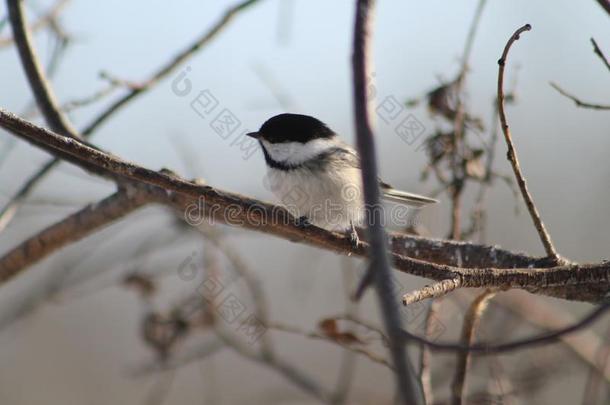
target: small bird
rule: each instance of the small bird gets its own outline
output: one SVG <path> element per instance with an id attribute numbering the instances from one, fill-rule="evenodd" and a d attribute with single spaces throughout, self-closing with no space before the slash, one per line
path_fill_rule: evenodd
<path id="1" fill-rule="evenodd" d="M 357 245 L 359 239 L 354 226 L 363 224 L 365 210 L 359 154 L 353 148 L 338 139 L 338 135 L 324 123 L 311 116 L 289 113 L 285 113 L 269 118 L 258 131 L 246 134 L 258 140 L 262 148 L 267 167 L 267 179 L 271 190 L 286 208 L 298 219 L 298 223 L 303 226 L 311 224 L 330 230 L 348 231 L 350 240 Z M 420 207 L 438 201 L 430 198 L 394 189 L 386 183 L 378 181 L 384 199 L 412 207 Z"/>

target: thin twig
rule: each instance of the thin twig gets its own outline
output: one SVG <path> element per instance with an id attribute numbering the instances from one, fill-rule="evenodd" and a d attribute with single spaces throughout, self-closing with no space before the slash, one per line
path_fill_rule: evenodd
<path id="1" fill-rule="evenodd" d="M 489 189 L 495 177 L 492 169 L 495 161 L 496 147 L 499 136 L 498 126 L 499 122 L 498 105 L 494 99 L 493 109 L 490 128 L 491 128 L 490 140 L 488 144 L 484 142 L 484 146 L 486 151 L 485 173 L 485 177 L 481 180 L 479 190 L 475 202 L 475 206 L 472 215 L 472 223 L 470 232 L 466 232 L 466 234 L 477 234 L 479 243 L 486 241 L 487 217 L 487 213 L 485 207 Z M 517 198 L 519 194 L 515 189 Z"/>
<path id="2" fill-rule="evenodd" d="M 610 347 L 607 343 L 607 341 L 610 336 L 610 327 L 608 327 L 602 337 L 601 342 L 598 346 L 595 354 L 596 364 L 597 367 L 590 367 L 585 387 L 582 405 L 586 405 L 596 403 L 599 393 L 598 394 L 601 380 L 599 370 L 605 370 L 610 359 Z"/>
<path id="3" fill-rule="evenodd" d="M 82 132 L 84 137 L 93 132 L 109 118 L 116 111 L 136 97 L 148 90 L 170 74 L 180 65 L 213 39 L 242 11 L 255 4 L 261 0 L 245 0 L 227 9 L 219 20 L 192 43 L 159 68 L 150 78 L 143 82 L 141 86 L 135 86 L 125 95 L 114 102 L 108 107 L 87 126 Z"/>
<path id="4" fill-rule="evenodd" d="M 433 350 L 439 351 L 460 352 L 468 352 L 479 355 L 491 355 L 534 347 L 555 342 L 565 335 L 577 332 L 587 327 L 597 320 L 610 309 L 610 304 L 605 304 L 597 307 L 579 321 L 566 327 L 546 333 L 542 333 L 533 337 L 521 339 L 506 343 L 497 344 L 493 344 L 485 342 L 470 345 L 436 342 L 413 334 L 405 330 L 402 331 L 405 343 L 409 343 L 413 342 L 427 345 Z"/>
<path id="5" fill-rule="evenodd" d="M 111 82 L 105 87 L 88 96 L 79 99 L 75 99 L 63 104 L 61 108 L 65 112 L 71 112 L 79 108 L 85 107 L 97 102 L 101 100 L 108 95 L 120 87 L 118 83 Z"/>
<path id="6" fill-rule="evenodd" d="M 131 88 L 129 92 L 111 104 L 88 125 L 81 132 L 82 137 L 87 139 L 107 120 L 128 103 L 152 88 L 178 68 L 183 63 L 215 38 L 237 14 L 260 0 L 246 0 L 226 10 L 224 14 L 217 22 L 183 50 L 177 54 L 169 61 L 164 64 L 141 85 Z M 14 218 L 19 207 L 38 183 L 42 179 L 61 161 L 57 157 L 48 162 L 29 178 L 0 212 L 0 232 Z M 54 109 L 62 116 L 58 104 L 54 102 Z M 56 130 L 55 132 L 63 133 Z"/>
<path id="7" fill-rule="evenodd" d="M 443 280 L 430 285 L 427 285 L 422 288 L 406 294 L 403 297 L 403 304 L 408 306 L 408 305 L 427 299 L 440 297 L 447 294 L 461 286 L 461 278 L 457 277 L 452 279 Z"/>
<path id="8" fill-rule="evenodd" d="M 423 387 L 425 402 L 427 404 L 434 404 L 434 399 L 432 383 L 431 356 L 431 352 L 428 346 L 421 344 L 419 378 Z M 428 338 L 432 335 L 434 326 L 434 320 L 440 311 L 442 299 L 433 299 L 426 314 L 425 325 L 425 337 Z"/>
<path id="9" fill-rule="evenodd" d="M 598 55 L 606 67 L 610 70 L 610 63 L 609 59 L 605 56 L 601 49 L 598 45 L 594 38 L 591 38 L 591 42 L 594 48 L 594 52 Z"/>
<path id="10" fill-rule="evenodd" d="M 452 155 L 452 171 L 453 177 L 451 183 L 451 197 L 452 201 L 451 218 L 451 239 L 460 240 L 462 235 L 462 223 L 461 218 L 462 196 L 465 185 L 464 171 L 460 162 L 463 153 L 466 111 L 462 96 L 462 91 L 468 69 L 469 60 L 472 49 L 481 17 L 486 4 L 486 0 L 480 0 L 476 9 L 467 37 L 465 44 L 461 63 L 462 65 L 460 72 L 454 84 L 456 97 L 455 116 L 453 124 L 454 130 L 452 140 L 453 144 Z"/>
<path id="11" fill-rule="evenodd" d="M 271 323 L 266 326 L 271 329 L 288 333 L 294 334 L 313 339 L 317 339 L 336 344 L 347 350 L 357 354 L 359 354 L 378 364 L 385 366 L 392 370 L 394 369 L 393 365 L 385 358 L 363 347 L 357 345 L 344 343 L 337 339 L 330 337 L 318 332 L 313 332 L 305 331 L 293 326 L 290 326 L 277 323 Z"/>
<path id="12" fill-rule="evenodd" d="M 521 171 L 516 151 L 513 144 L 510 130 L 508 125 L 504 107 L 504 72 L 509 50 L 514 42 L 518 40 L 521 34 L 527 31 L 531 30 L 531 24 L 526 24 L 520 28 L 510 37 L 498 62 L 499 67 L 497 92 L 498 96 L 498 109 L 500 116 L 501 127 L 508 147 L 507 157 L 510 161 L 524 200 L 536 229 L 545 248 L 547 255 L 558 263 L 560 262 L 560 258 L 555 249 L 551 240 L 550 236 L 546 230 L 539 213 L 528 190 L 525 179 Z"/>
<path id="13" fill-rule="evenodd" d="M 22 0 L 7 0 L 7 5 L 15 42 L 24 70 L 38 106 L 50 128 L 55 132 L 72 138 L 79 139 L 80 135 L 72 126 L 68 119 L 63 113 L 59 104 L 39 62 L 38 57 L 34 49 L 30 31 L 27 25 Z M 22 186 L 0 212 L 0 233 L 16 215 L 19 205 L 23 202 L 34 186 L 60 159 L 56 159 L 45 165 Z"/>
<path id="14" fill-rule="evenodd" d="M 447 352 L 469 352 L 474 355 L 483 356 L 494 355 L 519 350 L 533 348 L 537 346 L 553 343 L 573 333 L 581 331 L 601 318 L 610 307 L 610 303 L 599 306 L 578 321 L 567 326 L 539 334 L 532 337 L 524 338 L 504 343 L 496 344 L 492 344 L 488 342 L 482 342 L 470 345 L 466 345 L 461 343 L 448 343 L 433 341 L 425 337 L 420 336 L 404 330 L 402 332 L 405 343 L 415 343 L 424 345 L 434 351 Z M 351 321 L 363 326 L 379 334 L 384 338 L 384 334 L 375 326 L 368 322 L 361 319 L 343 315 L 339 315 L 326 319 L 342 319 Z"/>
<path id="15" fill-rule="evenodd" d="M 30 25 L 30 30 L 34 33 L 49 25 L 53 26 L 52 27 L 58 24 L 53 21 L 56 21 L 59 15 L 65 7 L 68 4 L 69 0 L 58 0 L 44 15 L 37 19 L 34 23 Z M 6 47 L 14 43 L 13 37 L 0 37 L 0 48 Z"/>
<path id="16" fill-rule="evenodd" d="M 389 344 L 389 339 L 381 328 L 372 323 L 365 320 L 349 314 L 340 314 L 327 317 L 326 319 L 335 321 L 344 320 L 352 322 L 358 325 L 363 327 L 369 331 L 377 335 L 380 340 L 386 345 Z"/>
<path id="17" fill-rule="evenodd" d="M 215 328 L 216 336 L 221 340 L 229 347 L 233 349 L 239 354 L 244 357 L 267 366 L 271 368 L 303 390 L 324 403 L 328 403 L 332 397 L 331 393 L 329 392 L 310 377 L 292 365 L 276 357 L 269 358 L 260 353 L 253 350 L 253 349 L 239 341 L 217 327 Z"/>
<path id="18" fill-rule="evenodd" d="M 503 294 L 493 301 L 494 305 L 499 306 L 511 312 L 522 319 L 536 327 L 547 331 L 560 328 L 564 325 L 575 323 L 574 317 L 568 314 L 564 311 L 559 311 L 549 303 L 534 296 L 527 294 Z M 586 330 L 578 334 L 568 335 L 560 337 L 561 342 L 587 366 L 603 377 L 607 384 L 610 384 L 610 367 L 600 367 L 597 361 L 598 357 L 595 348 L 600 347 L 607 346 L 610 351 L 610 346 L 600 339 L 594 331 Z"/>
<path id="19" fill-rule="evenodd" d="M 137 377 L 141 377 L 146 376 L 170 369 L 174 369 L 189 365 L 196 361 L 202 361 L 224 349 L 227 346 L 219 339 L 207 340 L 194 347 L 185 349 L 170 357 L 164 364 L 160 364 L 157 358 L 147 360 L 132 367 L 129 373 L 130 376 Z"/>
<path id="20" fill-rule="evenodd" d="M 256 317 L 265 325 L 268 321 L 268 310 L 267 299 L 262 288 L 262 284 L 256 275 L 239 254 L 229 245 L 224 242 L 216 230 L 211 227 L 204 227 L 202 226 L 197 228 L 211 244 L 221 252 L 222 252 L 232 265 L 233 269 L 242 277 L 247 286 L 255 306 Z M 273 356 L 272 344 L 270 338 L 267 334 L 263 334 L 260 339 L 261 341 L 261 349 L 264 354 L 268 356 Z"/>
<path id="21" fill-rule="evenodd" d="M 482 315 L 487 307 L 489 301 L 496 293 L 491 290 L 486 290 L 473 301 L 465 315 L 462 328 L 461 339 L 462 344 L 469 346 L 474 342 L 474 338 Z M 459 352 L 457 360 L 456 369 L 452 385 L 452 405 L 461 405 L 466 397 L 466 377 L 469 366 L 471 360 L 471 356 L 469 352 Z"/>
<path id="22" fill-rule="evenodd" d="M 61 111 L 60 107 L 44 73 L 32 44 L 31 34 L 25 18 L 25 13 L 23 9 L 23 0 L 7 0 L 7 7 L 15 41 L 24 70 L 33 93 L 38 105 L 50 128 L 55 132 L 74 138 L 80 138 L 77 132 L 71 125 Z"/>
<path id="23" fill-rule="evenodd" d="M 393 292 L 390 265 L 387 253 L 387 238 L 379 210 L 366 210 L 366 222 L 370 248 L 369 253 L 371 266 L 369 271 L 374 271 L 374 280 L 386 330 L 390 341 L 390 351 L 395 370 L 396 386 L 400 403 L 417 405 L 423 403 L 423 396 L 420 385 L 416 378 L 414 369 L 406 354 L 406 349 L 400 342 L 401 319 Z M 352 62 L 354 93 L 354 110 L 357 144 L 362 170 L 362 176 L 365 205 L 371 207 L 379 206 L 380 200 L 376 151 L 370 120 L 371 114 L 367 97 L 367 81 L 370 71 L 370 51 L 373 26 L 373 18 L 374 0 L 357 0 L 354 30 Z"/>
<path id="24" fill-rule="evenodd" d="M 579 107 L 591 109 L 602 110 L 610 110 L 610 105 L 604 105 L 584 102 L 572 95 L 568 93 L 556 84 L 550 81 L 550 85 L 562 95 L 570 99 Z"/>
<path id="25" fill-rule="evenodd" d="M 356 353 L 345 349 L 343 352 L 337 380 L 335 384 L 335 388 L 333 394 L 333 404 L 343 404 L 347 403 L 350 389 L 352 386 L 356 371 L 357 358 Z M 350 316 L 358 316 L 358 303 L 350 298 L 350 289 L 357 277 L 354 267 L 354 261 L 347 257 L 341 259 L 341 271 L 342 275 L 345 305 L 345 311 Z M 352 327 L 346 329 L 346 333 L 355 333 Z"/>

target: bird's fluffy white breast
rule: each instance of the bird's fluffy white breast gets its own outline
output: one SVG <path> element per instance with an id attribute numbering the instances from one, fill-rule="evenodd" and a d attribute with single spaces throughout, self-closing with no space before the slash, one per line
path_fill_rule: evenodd
<path id="1" fill-rule="evenodd" d="M 300 164 L 313 158 L 337 146 L 338 142 L 334 139 L 314 139 L 304 144 L 299 142 L 270 143 L 264 140 L 261 140 L 263 146 L 266 150 L 271 158 L 276 161 L 288 164 Z"/>
<path id="2" fill-rule="evenodd" d="M 296 217 L 306 216 L 312 224 L 333 230 L 341 230 L 348 229 L 351 221 L 357 224 L 361 222 L 363 213 L 360 172 L 357 168 L 346 169 L 338 171 L 312 173 L 306 169 L 298 169 L 287 171 L 268 168 L 267 185 L 283 205 Z"/>

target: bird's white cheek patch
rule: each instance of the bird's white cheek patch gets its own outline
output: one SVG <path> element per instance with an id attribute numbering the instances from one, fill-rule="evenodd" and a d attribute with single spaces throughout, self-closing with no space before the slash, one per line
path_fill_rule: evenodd
<path id="1" fill-rule="evenodd" d="M 297 142 L 271 143 L 264 140 L 261 141 L 263 145 L 273 160 L 290 164 L 299 164 L 311 159 L 328 150 L 336 146 L 336 144 L 333 140 L 323 139 L 315 139 L 304 144 Z"/>

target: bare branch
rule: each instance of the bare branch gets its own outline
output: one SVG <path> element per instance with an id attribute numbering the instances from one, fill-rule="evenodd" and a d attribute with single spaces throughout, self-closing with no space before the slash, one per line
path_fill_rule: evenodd
<path id="1" fill-rule="evenodd" d="M 260 353 L 255 351 L 248 346 L 237 340 L 219 328 L 215 328 L 216 335 L 229 347 L 233 349 L 241 355 L 249 359 L 267 366 L 275 370 L 281 375 L 299 387 L 306 392 L 314 396 L 322 402 L 327 404 L 332 399 L 332 394 L 322 387 L 307 375 L 290 364 L 278 358 L 274 357 L 269 358 Z"/>
<path id="2" fill-rule="evenodd" d="M 579 321 L 573 324 L 563 328 L 534 336 L 535 337 L 521 339 L 506 343 L 494 344 L 484 342 L 471 345 L 435 342 L 403 330 L 403 337 L 406 343 L 413 342 L 423 344 L 437 351 L 462 352 L 468 352 L 479 355 L 491 355 L 529 348 L 541 345 L 552 343 L 564 336 L 581 330 L 589 326 L 603 315 L 610 309 L 610 304 L 603 304 L 593 310 Z"/>
<path id="3" fill-rule="evenodd" d="M 487 290 L 475 298 L 465 315 L 462 328 L 461 339 L 462 344 L 468 346 L 472 345 L 481 317 L 487 306 L 489 301 L 496 293 L 490 290 Z M 453 405 L 461 405 L 466 397 L 466 377 L 471 359 L 470 352 L 459 352 L 456 366 L 456 370 L 452 386 L 452 401 Z"/>
<path id="4" fill-rule="evenodd" d="M 209 29 L 205 31 L 202 35 L 162 66 L 148 79 L 139 86 L 134 86 L 128 93 L 117 100 L 108 107 L 82 131 L 84 136 L 92 133 L 110 117 L 115 112 L 130 101 L 151 88 L 170 74 L 180 65 L 213 39 L 242 11 L 255 4 L 261 0 L 245 0 L 226 10 L 220 19 Z"/>
<path id="5" fill-rule="evenodd" d="M 59 249 L 81 239 L 107 225 L 119 218 L 146 204 L 147 200 L 145 195 L 141 193 L 132 193 L 121 190 L 96 204 L 90 205 L 53 225 L 24 242 L 12 250 L 0 260 L 0 283 L 6 282 L 24 268 L 37 262 Z"/>
<path id="6" fill-rule="evenodd" d="M 406 354 L 406 349 L 400 342 L 401 320 L 394 297 L 390 266 L 387 253 L 388 241 L 382 223 L 381 213 L 377 210 L 366 210 L 365 218 L 370 246 L 370 267 L 368 272 L 374 272 L 374 280 L 386 330 L 390 341 L 390 351 L 395 369 L 396 385 L 401 404 L 423 404 L 423 396 L 420 385 L 416 378 L 414 369 Z M 354 109 L 357 145 L 361 165 L 365 205 L 370 207 L 379 206 L 380 196 L 375 144 L 370 122 L 370 111 L 366 94 L 367 82 L 370 71 L 369 54 L 372 33 L 374 0 L 357 0 L 354 32 L 352 62 L 354 90 Z"/>
<path id="7" fill-rule="evenodd" d="M 97 102 L 101 100 L 110 94 L 117 89 L 123 85 L 114 82 L 110 82 L 107 86 L 88 96 L 79 99 L 75 99 L 70 101 L 63 104 L 61 108 L 63 112 L 70 112 L 83 107 L 88 106 Z"/>
<path id="8" fill-rule="evenodd" d="M 350 391 L 350 389 L 353 385 L 356 372 L 357 357 L 356 353 L 348 350 L 344 350 L 342 356 L 335 385 L 333 392 L 333 404 L 339 405 L 347 403 Z M 350 290 L 355 281 L 358 276 L 354 270 L 354 261 L 346 257 L 341 260 L 341 271 L 343 283 L 345 306 L 346 313 L 351 316 L 357 316 L 359 310 L 359 306 L 357 301 L 352 300 L 350 296 L 351 292 Z M 355 334 L 354 328 L 347 327 L 345 332 L 349 334 Z"/>
<path id="9" fill-rule="evenodd" d="M 523 32 L 531 30 L 531 25 L 527 24 L 515 31 L 515 32 L 508 41 L 498 62 L 499 68 L 497 98 L 501 124 L 508 148 L 507 157 L 510 161 L 524 200 L 548 256 L 559 263 L 560 259 L 546 230 L 539 213 L 528 190 L 525 179 L 521 171 L 517 155 L 513 143 L 504 108 L 504 91 L 503 87 L 504 81 L 504 71 L 509 50 L 513 43 L 518 40 L 520 36 Z"/>
<path id="10" fill-rule="evenodd" d="M 431 352 L 428 346 L 422 345 L 420 353 L 420 360 L 419 378 L 423 387 L 425 402 L 427 404 L 435 404 L 432 385 Z M 442 303 L 442 299 L 434 299 L 431 303 L 426 315 L 425 324 L 425 337 L 427 338 L 432 335 L 433 331 L 434 323 L 433 321 L 439 312 Z"/>
<path id="11" fill-rule="evenodd" d="M 7 6 L 13 34 L 20 58 L 29 83 L 38 105 L 50 128 L 57 133 L 79 139 L 79 135 L 62 113 L 58 102 L 45 76 L 32 45 L 31 35 L 25 17 L 22 0 L 7 0 Z"/>
<path id="12" fill-rule="evenodd" d="M 229 224 L 266 233 L 297 242 L 305 243 L 343 254 L 365 256 L 369 243 L 361 242 L 355 247 L 342 233 L 332 232 L 313 226 L 303 229 L 286 209 L 204 185 L 186 181 L 167 171 L 158 172 L 124 161 L 117 157 L 89 147 L 76 140 L 61 136 L 23 120 L 0 109 L 0 126 L 20 137 L 51 153 L 61 153 L 78 166 L 92 165 L 107 176 L 115 178 L 120 182 L 154 186 L 150 192 L 155 202 L 172 206 L 183 215 L 196 214 L 201 222 L 206 221 Z M 551 267 L 552 261 L 512 253 L 493 247 L 451 241 L 433 240 L 402 235 L 393 239 L 391 257 L 394 267 L 404 272 L 438 281 L 460 277 L 462 287 L 479 287 L 520 288 L 533 292 L 573 300 L 596 302 L 604 300 L 610 285 L 610 261 L 593 264 L 568 264 Z M 494 267 L 491 263 L 502 263 L 502 268 Z M 426 260 L 437 261 L 451 264 L 437 264 Z"/>
<path id="13" fill-rule="evenodd" d="M 63 10 L 70 0 L 58 0 L 44 15 L 39 18 L 30 26 L 30 30 L 34 33 L 42 29 L 47 26 L 52 25 L 57 25 L 56 21 L 59 15 Z M 2 37 L 0 40 L 0 48 L 6 47 L 12 45 L 14 41 L 13 37 Z"/>
<path id="14" fill-rule="evenodd" d="M 385 366 L 392 370 L 394 369 L 393 365 L 385 358 L 363 347 L 352 344 L 343 343 L 338 339 L 334 339 L 318 332 L 305 331 L 293 326 L 285 325 L 277 323 L 272 323 L 267 325 L 271 329 L 288 333 L 295 334 L 308 338 L 322 340 L 327 342 L 336 344 L 347 350 L 357 354 L 359 354 L 378 364 Z"/>
<path id="15" fill-rule="evenodd" d="M 598 392 L 600 384 L 601 378 L 604 374 L 599 373 L 599 370 L 606 370 L 610 357 L 610 346 L 608 346 L 604 340 L 597 347 L 595 354 L 595 367 L 590 368 L 584 392 L 583 405 L 595 403 L 598 397 Z M 610 327 L 606 329 L 606 330 L 603 336 L 606 338 L 610 335 Z"/>
<path id="16" fill-rule="evenodd" d="M 551 330 L 558 329 L 565 325 L 571 324 L 575 322 L 574 317 L 563 311 L 559 311 L 552 305 L 534 296 L 523 294 L 503 294 L 493 301 L 494 304 L 508 310 L 522 319 L 538 328 L 545 330 Z M 598 363 L 598 358 L 596 348 L 607 347 L 603 350 L 609 350 L 610 346 L 592 330 L 584 330 L 577 334 L 567 335 L 560 337 L 561 342 L 570 350 L 585 364 L 604 378 L 607 384 L 610 384 L 610 367 L 601 367 Z"/>
<path id="17" fill-rule="evenodd" d="M 13 33 L 22 64 L 38 106 L 50 128 L 57 133 L 73 138 L 80 139 L 79 135 L 62 112 L 61 108 L 39 62 L 37 55 L 33 47 L 32 38 L 25 19 L 22 0 L 7 0 L 7 4 Z M 0 212 L 0 232 L 4 229 L 16 214 L 19 206 L 31 191 L 35 184 L 60 160 L 55 159 L 44 166 L 23 185 Z M 86 170 L 93 170 L 90 166 Z"/>
<path id="18" fill-rule="evenodd" d="M 606 105 L 596 104 L 584 102 L 572 95 L 568 93 L 556 84 L 550 81 L 550 85 L 562 95 L 572 100 L 579 107 L 600 110 L 610 110 L 610 106 Z"/>
<path id="19" fill-rule="evenodd" d="M 149 78 L 139 86 L 131 86 L 129 92 L 111 104 L 86 127 L 82 131 L 83 138 L 87 139 L 109 118 L 131 101 L 152 88 L 174 71 L 191 56 L 213 40 L 228 24 L 237 14 L 260 0 L 246 0 L 226 10 L 217 23 L 207 30 L 203 34 L 175 56 L 168 62 L 164 64 Z M 0 212 L 0 231 L 9 223 L 16 213 L 20 205 L 32 191 L 39 181 L 59 163 L 60 159 L 56 158 L 47 163 L 28 180 L 16 193 L 9 202 Z M 53 101 L 53 109 L 61 116 L 58 104 Z M 33 51 L 31 45 L 23 50 L 32 56 Z M 53 131 L 63 134 L 63 132 L 52 127 Z M 21 0 L 6 0 L 9 1 L 18 2 Z"/>
<path id="20" fill-rule="evenodd" d="M 591 41 L 594 48 L 594 52 L 598 55 L 606 67 L 610 70 L 610 62 L 608 59 L 601 50 L 594 38 L 591 38 Z M 610 4 L 607 0 L 606 0 L 606 4 Z"/>
<path id="21" fill-rule="evenodd" d="M 462 196 L 465 184 L 464 172 L 460 161 L 463 150 L 466 114 L 465 107 L 462 97 L 462 90 L 468 69 L 470 56 L 481 17 L 486 4 L 486 0 L 480 0 L 477 7 L 469 30 L 464 49 L 462 59 L 462 67 L 458 76 L 455 82 L 455 92 L 456 96 L 455 117 L 453 124 L 454 130 L 452 140 L 453 144 L 452 153 L 452 166 L 451 197 L 452 201 L 451 218 L 451 239 L 460 240 L 462 236 L 462 223 L 461 218 Z"/>
<path id="22" fill-rule="evenodd" d="M 458 278 L 443 280 L 438 282 L 424 287 L 415 291 L 408 293 L 403 296 L 403 304 L 408 305 L 427 299 L 440 297 L 447 294 L 461 286 L 461 278 L 457 277 Z"/>
<path id="23" fill-rule="evenodd" d="M 267 300 L 262 288 L 260 281 L 241 256 L 233 249 L 231 245 L 225 243 L 216 231 L 211 227 L 198 227 L 197 229 L 204 235 L 205 239 L 211 243 L 215 248 L 222 252 L 232 265 L 233 269 L 242 277 L 247 286 L 255 305 L 257 318 L 264 324 L 268 323 L 268 309 Z M 265 334 L 260 338 L 262 350 L 266 356 L 272 356 L 272 344 L 269 336 Z"/>

